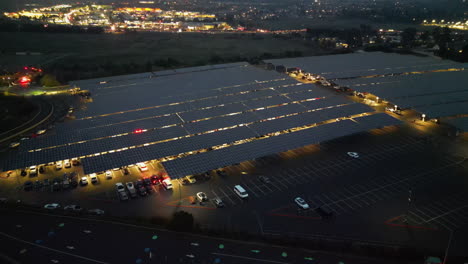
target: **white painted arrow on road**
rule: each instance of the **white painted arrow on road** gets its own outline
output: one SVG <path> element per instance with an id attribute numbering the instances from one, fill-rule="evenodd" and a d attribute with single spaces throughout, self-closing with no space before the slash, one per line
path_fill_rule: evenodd
<path id="1" fill-rule="evenodd" d="M 190 245 L 195 246 L 199 246 L 199 243 L 190 243 Z"/>
<path id="2" fill-rule="evenodd" d="M 72 246 L 66 246 L 67 248 L 71 250 L 76 249 Z"/>
<path id="3" fill-rule="evenodd" d="M 186 256 L 190 258 L 194 258 L 195 256 L 192 254 L 187 254 Z"/>
<path id="4" fill-rule="evenodd" d="M 87 234 L 89 234 L 93 232 L 89 230 L 88 230 L 84 230 L 83 232 Z"/>

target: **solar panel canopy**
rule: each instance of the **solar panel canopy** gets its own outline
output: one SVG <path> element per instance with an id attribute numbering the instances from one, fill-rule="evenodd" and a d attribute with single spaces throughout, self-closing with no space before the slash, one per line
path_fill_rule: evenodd
<path id="1" fill-rule="evenodd" d="M 75 111 L 75 118 L 58 124 L 44 135 L 23 142 L 17 152 L 13 152 L 0 164 L 3 170 L 15 169 L 73 158 L 81 158 L 85 173 L 92 173 L 155 159 L 174 159 L 168 163 L 168 169 L 180 159 L 182 163 L 220 151 L 233 157 L 218 158 L 225 163 L 237 160 L 242 152 L 251 153 L 245 157 L 255 158 L 268 153 L 282 151 L 361 131 L 364 126 L 341 118 L 374 114 L 374 110 L 366 105 L 355 103 L 328 89 L 311 84 L 300 83 L 286 75 L 241 63 L 234 63 L 112 77 L 72 82 L 74 86 L 89 90 L 93 100 Z M 381 125 L 381 117 L 372 121 L 368 129 Z M 174 178 L 185 173 L 185 169 L 174 171 Z M 211 161 L 203 160 L 212 167 L 220 165 Z M 198 164 L 189 171 L 196 172 Z M 322 125 L 326 121 L 334 123 Z M 299 128 L 306 130 L 291 131 Z"/>

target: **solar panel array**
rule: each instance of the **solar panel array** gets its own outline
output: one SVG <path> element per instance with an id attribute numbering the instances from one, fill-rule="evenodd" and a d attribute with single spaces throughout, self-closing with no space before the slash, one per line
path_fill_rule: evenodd
<path id="1" fill-rule="evenodd" d="M 367 92 L 389 101 L 403 109 L 409 108 L 414 109 L 430 118 L 436 118 L 468 113 L 467 105 L 468 105 L 468 71 L 450 71 L 448 72 L 434 72 L 422 74 L 410 75 L 402 75 L 368 78 L 361 78 L 345 80 L 338 80 L 337 83 L 360 92 Z"/>
<path id="2" fill-rule="evenodd" d="M 452 119 L 445 121 L 447 122 L 450 124 L 451 124 L 461 131 L 462 132 L 468 132 L 468 117 L 462 117 L 458 118 Z"/>
<path id="3" fill-rule="evenodd" d="M 163 165 L 170 177 L 175 178 L 180 178 L 189 175 L 197 174 L 253 159 L 305 146 L 322 142 L 336 138 L 359 133 L 377 127 L 398 124 L 402 122 L 385 114 L 378 114 L 359 118 L 359 123 L 348 120 L 332 123 L 282 135 L 263 139 L 229 147 L 188 156 L 181 158 L 164 162 Z"/>
<path id="4" fill-rule="evenodd" d="M 139 162 L 167 157 L 246 139 L 251 139 L 263 134 L 311 124 L 330 119 L 374 111 L 369 107 L 351 102 L 344 98 L 313 84 L 303 84 L 274 71 L 267 71 L 241 63 L 203 67 L 198 67 L 172 71 L 79 81 L 74 84 L 91 90 L 93 94 L 93 102 L 86 104 L 84 109 L 76 111 L 76 119 L 58 124 L 44 135 L 23 142 L 18 151 L 11 152 L 9 157 L 2 161 L 2 169 L 14 169 L 72 158 L 80 157 L 86 173 L 97 172 Z M 280 137 L 288 139 L 293 136 Z"/>
<path id="5" fill-rule="evenodd" d="M 433 57 L 418 57 L 409 55 L 405 55 L 376 52 L 366 53 L 357 53 L 336 55 L 293 58 L 266 60 L 266 62 L 271 63 L 276 66 L 281 65 L 289 68 L 297 67 L 307 72 L 321 75 L 329 79 L 353 77 L 358 76 L 367 76 L 407 72 L 426 71 L 438 69 L 442 69 L 457 68 L 463 65 L 455 62 L 435 60 Z"/>

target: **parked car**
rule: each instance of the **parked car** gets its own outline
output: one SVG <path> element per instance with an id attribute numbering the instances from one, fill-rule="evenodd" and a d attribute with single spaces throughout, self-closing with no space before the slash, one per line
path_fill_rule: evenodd
<path id="1" fill-rule="evenodd" d="M 143 186 L 142 186 L 138 188 L 138 191 L 141 196 L 145 196 L 147 195 L 146 188 Z"/>
<path id="2" fill-rule="evenodd" d="M 123 169 L 124 175 L 128 175 L 129 173 L 129 172 L 128 168 L 125 168 Z"/>
<path id="3" fill-rule="evenodd" d="M 82 177 L 80 180 L 80 185 L 82 186 L 86 186 L 88 184 L 88 180 L 87 177 Z"/>
<path id="4" fill-rule="evenodd" d="M 92 215 L 104 215 L 105 212 L 103 210 L 99 209 L 91 209 L 87 211 L 89 212 L 88 213 Z"/>
<path id="5" fill-rule="evenodd" d="M 108 169 L 105 173 L 106 180 L 107 179 L 112 179 L 112 172 L 109 170 Z"/>
<path id="6" fill-rule="evenodd" d="M 160 183 L 160 179 L 158 175 L 153 175 L 149 178 L 151 179 L 151 183 L 154 185 L 158 184 Z"/>
<path id="7" fill-rule="evenodd" d="M 55 167 L 56 165 L 56 170 L 58 170 L 62 169 L 62 165 L 63 166 L 61 161 L 57 161 L 59 162 L 56 162 Z"/>
<path id="8" fill-rule="evenodd" d="M 347 152 L 347 155 L 353 158 L 359 158 L 359 154 L 356 152 Z"/>
<path id="9" fill-rule="evenodd" d="M 70 185 L 72 188 L 76 188 L 78 186 L 78 182 L 77 179 L 73 178 L 70 180 Z"/>
<path id="10" fill-rule="evenodd" d="M 326 219 L 333 217 L 333 212 L 327 209 L 327 208 L 321 207 L 319 207 L 314 210 L 321 216 Z"/>
<path id="11" fill-rule="evenodd" d="M 137 194 L 134 184 L 131 182 L 127 182 L 126 185 L 127 189 L 129 192 L 131 197 L 134 198 L 138 195 Z"/>
<path id="12" fill-rule="evenodd" d="M 124 183 L 119 182 L 115 184 L 117 192 L 125 192 L 125 188 L 123 184 Z"/>
<path id="13" fill-rule="evenodd" d="M 140 171 L 145 172 L 143 171 L 148 171 L 148 168 L 146 164 L 144 163 L 137 163 L 137 165 Z"/>
<path id="14" fill-rule="evenodd" d="M 305 209 L 309 209 L 309 205 L 307 204 L 305 200 L 300 197 L 296 197 L 294 200 L 294 201 L 300 208 Z"/>
<path id="15" fill-rule="evenodd" d="M 43 185 L 41 181 L 40 180 L 36 180 L 34 184 L 34 188 L 37 190 L 40 190 L 41 189 Z"/>
<path id="16" fill-rule="evenodd" d="M 10 144 L 9 143 L 9 147 L 13 149 L 13 148 L 17 148 L 20 144 L 19 142 L 14 142 Z"/>
<path id="17" fill-rule="evenodd" d="M 151 186 L 152 185 L 151 180 L 151 179 L 147 177 L 148 178 L 143 178 L 143 184 L 146 186 Z"/>
<path id="18" fill-rule="evenodd" d="M 170 179 L 164 179 L 162 182 L 163 187 L 167 190 L 173 189 L 173 187 Z"/>
<path id="19" fill-rule="evenodd" d="M 129 200 L 129 198 L 126 192 L 124 191 L 119 191 L 118 194 L 120 200 L 123 201 Z"/>
<path id="20" fill-rule="evenodd" d="M 138 179 L 135 183 L 135 185 L 137 188 L 138 190 L 139 188 L 144 186 L 144 183 L 142 179 Z"/>
<path id="21" fill-rule="evenodd" d="M 58 203 L 50 203 L 52 204 L 48 204 L 44 205 L 44 209 L 53 210 L 57 209 L 61 207 Z"/>
<path id="22" fill-rule="evenodd" d="M 29 171 L 29 175 L 32 176 L 36 176 L 38 172 L 37 169 L 37 167 L 35 166 L 30 166 Z"/>
<path id="23" fill-rule="evenodd" d="M 72 160 L 72 164 L 73 166 L 77 166 L 81 164 L 80 163 L 78 159 L 77 158 L 73 158 Z"/>
<path id="24" fill-rule="evenodd" d="M 89 175 L 90 177 L 91 182 L 92 184 L 96 184 L 98 181 L 98 179 L 96 173 L 93 173 Z"/>
<path id="25" fill-rule="evenodd" d="M 20 174 L 22 175 L 20 176 L 26 176 L 27 174 L 26 170 L 24 169 L 22 169 Z"/>
<path id="26" fill-rule="evenodd" d="M 271 183 L 270 178 L 266 176 L 262 175 L 260 175 L 259 178 L 260 181 L 266 184 L 267 184 Z"/>
<path id="27" fill-rule="evenodd" d="M 40 130 L 39 130 L 35 133 L 38 135 L 40 135 L 45 134 L 46 130 L 44 129 Z"/>
<path id="28" fill-rule="evenodd" d="M 80 206 L 78 205 L 68 205 L 64 207 L 65 212 L 66 211 L 80 212 L 84 209 Z"/>
<path id="29" fill-rule="evenodd" d="M 71 168 L 72 164 L 71 166 L 71 163 L 69 159 L 65 159 L 63 164 L 65 168 Z"/>
<path id="30" fill-rule="evenodd" d="M 213 199 L 212 200 L 216 207 L 220 208 L 225 207 L 224 203 L 223 202 L 220 198 L 217 197 Z"/>
<path id="31" fill-rule="evenodd" d="M 29 191 L 32 190 L 33 186 L 33 182 L 31 181 L 26 181 L 23 186 L 23 187 L 25 191 Z"/>
<path id="32" fill-rule="evenodd" d="M 202 192 L 198 192 L 196 195 L 199 201 L 202 202 L 207 201 L 208 199 L 207 195 L 205 194 L 207 193 Z"/>
<path id="33" fill-rule="evenodd" d="M 39 168 L 39 173 L 42 174 L 45 172 L 45 168 L 42 164 Z"/>

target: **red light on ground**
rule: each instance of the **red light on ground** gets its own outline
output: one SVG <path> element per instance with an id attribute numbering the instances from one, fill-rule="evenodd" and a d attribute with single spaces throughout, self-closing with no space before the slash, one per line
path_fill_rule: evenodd
<path id="1" fill-rule="evenodd" d="M 136 134 L 142 133 L 144 131 L 141 129 L 135 129 L 134 132 Z"/>

